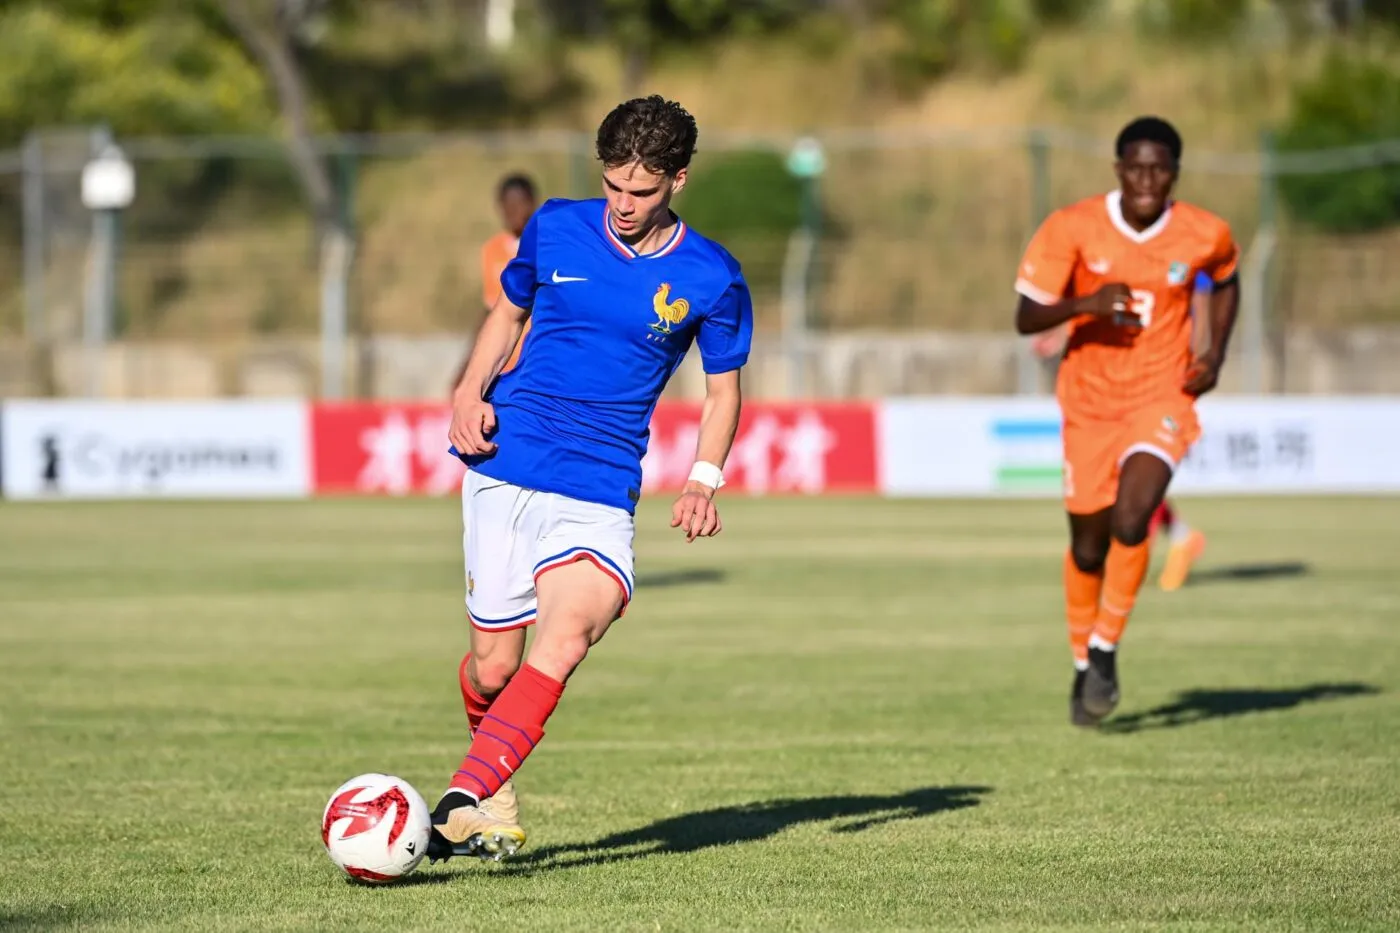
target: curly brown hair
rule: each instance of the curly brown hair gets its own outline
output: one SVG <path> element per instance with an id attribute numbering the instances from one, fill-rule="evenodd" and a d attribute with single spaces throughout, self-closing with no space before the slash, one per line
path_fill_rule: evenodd
<path id="1" fill-rule="evenodd" d="M 695 151 L 699 131 L 694 117 L 677 102 L 665 100 L 660 94 L 626 101 L 613 109 L 601 123 L 596 136 L 596 155 L 607 168 L 639 162 L 650 172 L 671 175 L 688 166 Z"/>

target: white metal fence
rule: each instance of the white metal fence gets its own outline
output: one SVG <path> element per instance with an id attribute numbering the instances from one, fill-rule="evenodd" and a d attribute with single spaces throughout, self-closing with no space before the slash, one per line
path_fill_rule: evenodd
<path id="1" fill-rule="evenodd" d="M 20 152 L 0 154 L 0 234 L 15 247 L 0 252 L 0 342 L 25 369 L 0 391 L 41 394 L 103 394 L 102 348 L 110 343 L 191 346 L 224 357 L 252 345 L 321 338 L 314 392 L 331 397 L 360 392 L 349 344 L 388 336 L 465 338 L 479 319 L 477 246 L 494 231 L 493 184 L 508 170 L 534 174 L 546 195 L 590 196 L 598 189 L 588 136 L 568 133 L 344 137 L 320 142 L 354 231 L 352 260 L 328 284 L 310 217 L 279 143 L 261 139 L 120 139 L 136 170 L 137 198 L 114 225 L 103 226 L 79 198 L 82 169 L 107 138 L 99 129 L 36 133 Z M 825 169 L 807 188 L 819 207 L 787 229 L 742 230 L 726 238 L 754 282 L 760 331 L 799 357 L 824 335 L 908 333 L 1007 334 L 1013 301 L 1008 285 L 1032 227 L 1054 206 L 1112 187 L 1110 141 L 1054 130 L 1028 128 L 996 131 L 873 131 L 849 128 L 817 134 Z M 1227 217 L 1245 250 L 1245 309 L 1234 351 L 1246 391 L 1280 390 L 1281 353 L 1293 330 L 1338 332 L 1400 320 L 1400 229 L 1346 236 L 1314 232 L 1293 223 L 1277 203 L 1276 180 L 1287 174 L 1350 175 L 1378 165 L 1400 164 L 1400 141 L 1307 154 L 1189 152 L 1179 194 Z M 786 159 L 796 140 L 790 136 L 705 135 L 694 169 L 697 178 L 735 154 L 767 152 Z M 65 377 L 55 355 L 86 344 L 86 380 Z M 1013 383 L 1023 393 L 1042 390 L 1040 373 L 1023 353 Z M 795 377 L 790 392 L 808 392 Z"/>

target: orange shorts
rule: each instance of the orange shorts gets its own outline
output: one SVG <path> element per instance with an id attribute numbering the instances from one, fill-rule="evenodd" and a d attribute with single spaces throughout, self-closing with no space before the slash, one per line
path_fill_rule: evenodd
<path id="1" fill-rule="evenodd" d="M 1144 452 L 1158 457 L 1175 469 L 1201 434 L 1194 407 L 1189 401 L 1169 400 L 1162 403 L 1144 406 L 1131 416 L 1112 420 L 1097 419 L 1066 411 L 1063 426 L 1063 481 L 1066 510 L 1072 514 L 1091 514 L 1112 506 L 1117 497 L 1119 475 L 1122 464 L 1134 453 Z"/>

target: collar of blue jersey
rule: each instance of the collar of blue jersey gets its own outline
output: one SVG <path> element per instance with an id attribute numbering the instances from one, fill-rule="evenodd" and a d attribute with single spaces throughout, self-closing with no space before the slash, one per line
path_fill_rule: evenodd
<path id="1" fill-rule="evenodd" d="M 671 211 L 671 217 L 676 221 L 674 230 L 666 242 L 659 248 L 651 252 L 644 254 L 639 253 L 618 234 L 611 221 L 610 212 L 605 204 L 604 213 L 604 222 L 605 232 L 610 241 L 629 258 L 653 259 L 660 258 L 673 252 L 680 244 L 686 233 L 686 225 Z"/>

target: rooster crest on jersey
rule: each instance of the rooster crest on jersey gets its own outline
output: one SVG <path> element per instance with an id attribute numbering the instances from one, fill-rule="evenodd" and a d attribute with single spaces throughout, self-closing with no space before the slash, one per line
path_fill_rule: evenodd
<path id="1" fill-rule="evenodd" d="M 653 297 L 653 310 L 658 319 L 649 326 L 653 332 L 662 335 L 669 335 L 672 331 L 672 325 L 681 323 L 689 313 L 690 306 L 687 300 L 679 297 L 674 301 L 669 300 L 671 285 L 663 281 L 658 287 Z"/>

